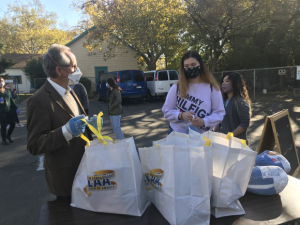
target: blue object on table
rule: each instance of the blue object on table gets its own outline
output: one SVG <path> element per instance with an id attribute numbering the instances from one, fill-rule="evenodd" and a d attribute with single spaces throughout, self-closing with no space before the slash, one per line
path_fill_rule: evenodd
<path id="1" fill-rule="evenodd" d="M 286 158 L 280 154 L 276 152 L 267 150 L 263 152 L 256 157 L 255 164 L 257 166 L 277 166 L 281 167 L 287 174 L 291 169 L 291 168 L 290 164 Z"/>
<path id="2" fill-rule="evenodd" d="M 247 189 L 247 191 L 251 192 L 255 194 L 264 195 L 272 195 L 280 193 L 286 186 L 288 182 L 288 177 L 284 170 L 281 168 L 277 166 L 257 166 L 253 168 L 249 183 Z"/>
<path id="3" fill-rule="evenodd" d="M 86 123 L 80 120 L 85 118 L 84 114 L 79 116 L 75 117 L 71 119 L 70 120 L 66 125 L 67 130 L 74 136 L 78 137 L 81 134 L 85 132 L 86 124 Z"/>

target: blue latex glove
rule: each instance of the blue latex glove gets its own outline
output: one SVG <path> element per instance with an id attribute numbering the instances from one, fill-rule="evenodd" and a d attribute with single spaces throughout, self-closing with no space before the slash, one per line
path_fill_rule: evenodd
<path id="1" fill-rule="evenodd" d="M 18 115 L 20 112 L 20 110 L 18 109 L 16 109 Z"/>
<path id="2" fill-rule="evenodd" d="M 97 115 L 94 115 L 94 116 L 90 118 L 90 120 L 86 121 L 91 125 L 98 131 L 97 119 Z M 101 116 L 101 130 L 103 126 L 103 119 Z"/>
<path id="3" fill-rule="evenodd" d="M 81 134 L 85 132 L 86 125 L 87 124 L 79 119 L 84 119 L 85 117 L 84 115 L 80 115 L 80 116 L 75 117 L 71 119 L 70 120 L 66 125 L 66 128 L 70 134 L 71 133 L 73 136 L 77 137 Z"/>
<path id="4" fill-rule="evenodd" d="M 0 102 L 4 102 L 4 101 L 3 97 L 0 97 Z"/>

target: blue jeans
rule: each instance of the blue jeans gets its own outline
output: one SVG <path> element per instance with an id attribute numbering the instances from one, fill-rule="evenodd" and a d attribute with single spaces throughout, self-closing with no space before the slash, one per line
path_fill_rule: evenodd
<path id="1" fill-rule="evenodd" d="M 124 138 L 123 133 L 121 129 L 120 123 L 121 115 L 114 116 L 110 115 L 110 118 L 112 126 L 115 136 L 116 139 L 123 140 Z"/>

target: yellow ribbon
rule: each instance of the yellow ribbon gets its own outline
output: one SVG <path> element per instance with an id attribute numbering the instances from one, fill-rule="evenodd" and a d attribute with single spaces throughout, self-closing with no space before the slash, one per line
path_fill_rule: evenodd
<path id="1" fill-rule="evenodd" d="M 230 137 L 234 137 L 233 133 L 229 132 L 226 137 L 227 140 L 230 140 Z"/>
<path id="2" fill-rule="evenodd" d="M 211 146 L 211 139 L 206 139 L 205 146 L 207 147 Z"/>
<path id="3" fill-rule="evenodd" d="M 101 133 L 101 117 L 103 114 L 104 113 L 100 112 L 97 117 L 97 122 L 98 130 L 97 130 L 84 119 L 81 119 L 81 121 L 85 122 L 89 128 L 97 137 L 99 141 L 99 143 L 103 143 L 104 141 L 104 145 L 107 145 L 107 142 L 104 140 L 110 140 L 114 143 L 115 143 L 113 139 L 108 136 L 102 136 Z M 90 146 L 90 142 L 89 139 L 84 136 L 84 134 L 81 134 L 80 137 L 87 142 L 86 148 Z"/>
<path id="4" fill-rule="evenodd" d="M 245 149 L 246 147 L 246 140 L 242 139 L 240 140 L 241 142 L 244 146 Z"/>

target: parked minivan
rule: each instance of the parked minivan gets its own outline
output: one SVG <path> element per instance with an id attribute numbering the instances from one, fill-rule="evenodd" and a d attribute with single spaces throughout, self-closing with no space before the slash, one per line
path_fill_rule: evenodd
<path id="1" fill-rule="evenodd" d="M 179 78 L 178 73 L 176 70 L 154 70 L 152 71 L 145 71 L 144 73 L 147 80 L 148 96 L 147 100 L 148 99 L 149 101 L 153 100 L 154 97 L 160 97 L 162 98 L 167 95 L 168 92 L 173 84 L 178 81 Z"/>
<path id="2" fill-rule="evenodd" d="M 133 98 L 141 100 L 147 98 L 147 84 L 146 79 L 143 72 L 139 70 L 124 70 L 122 71 L 117 71 L 106 73 L 102 75 L 98 84 L 97 87 L 98 98 L 99 100 L 108 98 L 107 97 L 107 92 L 108 88 L 106 86 L 106 80 L 109 78 L 113 78 L 115 79 L 117 83 L 123 91 L 122 95 L 122 98 Z"/>

